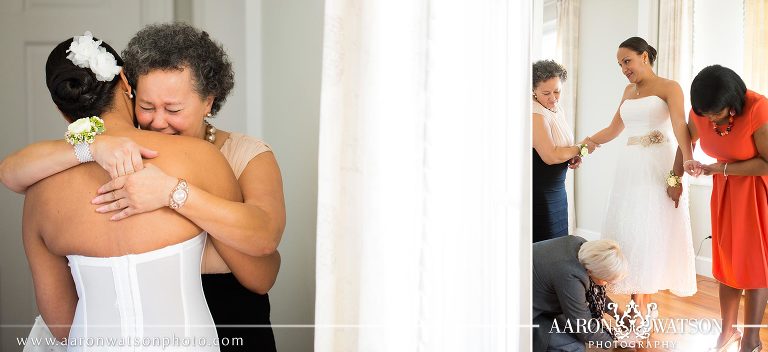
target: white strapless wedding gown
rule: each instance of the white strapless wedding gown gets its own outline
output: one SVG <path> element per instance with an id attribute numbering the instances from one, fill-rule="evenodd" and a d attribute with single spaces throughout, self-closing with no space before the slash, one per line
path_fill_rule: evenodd
<path id="1" fill-rule="evenodd" d="M 621 138 L 616 138 L 622 149 L 617 162 L 615 176 L 601 237 L 618 241 L 629 263 L 628 277 L 608 287 L 612 292 L 622 294 L 651 294 L 661 290 L 669 290 L 677 296 L 690 296 L 696 292 L 695 260 L 688 206 L 687 192 L 681 197 L 678 208 L 674 208 L 674 203 L 666 194 L 666 178 L 673 165 L 677 144 L 671 125 L 668 107 L 665 101 L 656 96 L 625 100 L 619 110 L 626 129 Z M 653 131 L 659 131 L 665 137 L 663 142 L 645 146 L 641 144 L 628 145 L 628 138 L 646 136 Z"/>
<path id="2" fill-rule="evenodd" d="M 89 257 L 77 255 L 67 255 L 79 298 L 66 351 L 219 351 L 216 329 L 204 296 L 201 279 L 200 265 L 206 234 L 202 233 L 192 239 L 153 251 L 116 257 Z M 31 333 L 41 335 L 50 334 L 38 320 Z M 47 351 L 52 347 L 42 346 L 38 349 L 32 348 L 24 351 Z"/>

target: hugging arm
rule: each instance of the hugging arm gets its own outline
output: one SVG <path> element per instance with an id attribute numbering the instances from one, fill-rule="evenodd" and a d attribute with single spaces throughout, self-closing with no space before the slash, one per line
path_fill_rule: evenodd
<path id="1" fill-rule="evenodd" d="M 286 219 L 281 174 L 276 160 L 272 152 L 264 152 L 251 159 L 239 178 L 238 182 L 243 196 L 243 202 L 235 204 L 245 210 L 241 216 L 251 217 L 254 222 L 240 221 L 241 225 L 251 226 L 246 231 L 250 230 L 251 238 L 258 242 L 261 238 L 265 238 L 271 243 L 265 252 L 255 256 L 226 243 L 217 235 L 222 232 L 214 232 L 212 236 L 212 243 L 227 265 L 241 284 L 252 291 L 261 294 L 266 294 L 274 284 L 281 264 L 281 258 L 276 249 L 281 238 Z M 210 230 L 217 231 L 215 224 Z M 231 220 L 237 222 L 237 218 Z M 269 222 L 275 225 L 269 226 Z M 204 229 L 209 230 L 201 224 Z"/>
<path id="2" fill-rule="evenodd" d="M 262 294 L 267 292 L 274 284 L 280 265 L 280 255 L 275 252 L 281 239 L 286 219 L 281 173 L 273 152 L 262 152 L 250 160 L 237 181 L 244 201 L 221 198 L 190 182 L 190 197 L 179 212 L 211 235 L 212 243 L 227 265 L 242 284 L 252 291 Z M 169 202 L 168 194 L 177 182 L 176 178 L 147 163 L 145 169 L 133 174 L 116 178 L 100 188 L 92 203 L 103 205 L 96 211 L 103 212 L 114 212 L 112 220 L 120 220 L 130 216 L 167 206 Z M 208 170 L 217 169 L 209 164 Z M 230 170 L 229 164 L 223 169 Z"/>
<path id="3" fill-rule="evenodd" d="M 54 140 L 34 143 L 8 156 L 0 162 L 0 181 L 8 188 L 17 193 L 25 193 L 28 187 L 47 177 L 75 166 L 79 165 L 72 146 L 64 140 Z M 142 156 L 149 158 L 157 156 L 157 152 L 147 149 L 136 144 L 129 139 L 122 137 L 99 135 L 90 147 L 94 158 L 113 178 L 143 169 Z"/>
<path id="4" fill-rule="evenodd" d="M 238 180 L 244 201 L 233 201 L 215 195 L 189 182 L 190 196 L 184 206 L 178 209 L 179 213 L 206 231 L 218 241 L 245 254 L 257 257 L 270 255 L 275 252 L 281 239 L 285 224 L 285 209 L 281 174 L 275 158 L 272 152 L 264 152 L 254 157 L 248 164 Z M 99 189 L 100 195 L 92 201 L 97 204 L 109 203 L 96 210 L 102 212 L 118 212 L 113 216 L 113 220 L 119 220 L 132 215 L 160 208 L 169 205 L 169 193 L 177 179 L 152 166 L 131 175 L 116 178 Z"/>

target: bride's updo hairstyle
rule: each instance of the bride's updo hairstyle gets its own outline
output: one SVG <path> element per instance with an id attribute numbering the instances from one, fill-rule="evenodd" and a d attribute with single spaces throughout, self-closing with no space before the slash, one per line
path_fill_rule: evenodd
<path id="1" fill-rule="evenodd" d="M 118 76 L 107 82 L 97 80 L 96 76 L 91 69 L 78 67 L 67 57 L 67 52 L 74 38 L 69 38 L 55 47 L 49 55 L 46 64 L 46 83 L 53 101 L 69 122 L 82 118 L 101 115 L 112 107 L 114 86 L 121 80 Z M 123 66 L 123 61 L 115 50 L 106 43 L 102 42 L 100 46 L 104 48 L 115 57 L 118 65 Z"/>
<path id="2" fill-rule="evenodd" d="M 618 48 L 626 48 L 632 50 L 639 55 L 642 55 L 643 52 L 647 52 L 648 56 L 649 64 L 653 66 L 657 57 L 657 51 L 642 38 L 638 37 L 631 37 L 620 44 Z"/>

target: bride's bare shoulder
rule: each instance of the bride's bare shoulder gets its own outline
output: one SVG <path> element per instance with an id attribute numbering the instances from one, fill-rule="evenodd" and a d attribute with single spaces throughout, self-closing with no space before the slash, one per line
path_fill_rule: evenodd
<path id="1" fill-rule="evenodd" d="M 186 179 L 191 183 L 211 192 L 230 199 L 239 200 L 240 194 L 234 190 L 239 190 L 236 179 L 229 164 L 224 156 L 216 146 L 202 139 L 176 135 L 169 135 L 153 132 L 144 131 L 137 138 L 136 142 L 143 146 L 156 150 L 160 153 L 156 159 L 145 160 L 145 163 L 153 163 L 166 173 L 173 176 Z"/>

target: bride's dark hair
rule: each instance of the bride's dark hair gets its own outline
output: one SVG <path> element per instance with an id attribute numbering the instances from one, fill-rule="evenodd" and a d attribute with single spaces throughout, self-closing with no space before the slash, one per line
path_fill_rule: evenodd
<path id="1" fill-rule="evenodd" d="M 71 60 L 67 59 L 67 52 L 74 38 L 69 38 L 55 47 L 49 55 L 46 64 L 46 83 L 52 99 L 58 108 L 70 122 L 82 118 L 101 115 L 112 107 L 114 86 L 120 81 L 119 76 L 115 76 L 110 82 L 99 81 L 90 68 L 82 68 L 75 65 Z M 123 66 L 123 61 L 117 52 L 105 42 L 100 45 L 114 56 L 119 66 Z"/>
<path id="2" fill-rule="evenodd" d="M 642 55 L 643 52 L 648 52 L 648 57 L 649 63 L 653 66 L 656 60 L 657 56 L 657 50 L 652 46 L 646 42 L 643 38 L 637 37 L 631 37 L 626 40 L 619 45 L 619 48 L 626 48 L 632 50 L 639 55 Z"/>

